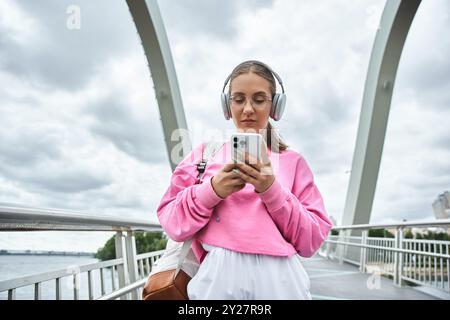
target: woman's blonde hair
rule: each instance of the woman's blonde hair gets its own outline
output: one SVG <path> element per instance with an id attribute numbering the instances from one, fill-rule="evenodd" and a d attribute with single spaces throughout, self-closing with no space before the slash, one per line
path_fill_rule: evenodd
<path id="1" fill-rule="evenodd" d="M 275 79 L 271 71 L 263 65 L 253 61 L 249 61 L 241 64 L 236 67 L 233 71 L 230 78 L 229 95 L 231 95 L 231 83 L 234 79 L 240 75 L 245 74 L 252 72 L 265 79 L 269 82 L 272 98 L 272 100 L 276 92 L 276 84 Z M 265 137 L 266 142 L 268 147 L 273 151 L 277 151 L 281 152 L 287 150 L 288 146 L 282 139 L 278 134 L 272 124 L 268 121 Z M 276 149 L 272 148 L 272 146 L 276 146 Z"/>

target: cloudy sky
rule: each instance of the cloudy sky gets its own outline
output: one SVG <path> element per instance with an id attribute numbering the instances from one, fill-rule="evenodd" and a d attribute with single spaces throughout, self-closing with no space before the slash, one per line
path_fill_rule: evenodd
<path id="1" fill-rule="evenodd" d="M 0 5 L 0 202 L 17 203 L 40 207 L 75 210 L 91 214 L 157 221 L 156 208 L 168 185 L 171 172 L 163 141 L 163 135 L 151 77 L 140 41 L 125 1 L 119 0 L 39 0 L 1 0 Z M 366 74 L 372 45 L 385 1 L 377 0 L 360 1 L 238 0 L 164 0 L 159 3 L 171 47 L 188 124 L 194 144 L 202 142 L 204 132 L 216 128 L 224 131 L 233 129 L 233 121 L 225 121 L 220 106 L 220 93 L 224 80 L 235 65 L 244 60 L 257 59 L 268 63 L 283 79 L 288 98 L 283 120 L 274 123 L 290 147 L 303 155 L 311 167 L 328 211 L 340 225 L 349 178 Z M 431 204 L 440 193 L 450 189 L 450 133 L 448 123 L 450 116 L 450 41 L 447 35 L 450 25 L 450 3 L 445 0 L 434 0 L 421 3 L 406 43 L 398 71 L 371 220 L 371 223 L 434 219 Z M 33 233 L 0 233 L 0 249 L 27 249 L 96 251 L 112 233 L 37 232 Z M 69 29 L 67 24 L 71 4 L 80 8 L 80 29 Z"/>

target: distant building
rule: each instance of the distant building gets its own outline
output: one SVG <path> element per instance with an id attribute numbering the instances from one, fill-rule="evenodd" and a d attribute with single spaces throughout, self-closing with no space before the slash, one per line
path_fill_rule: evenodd
<path id="1" fill-rule="evenodd" d="M 444 193 L 439 195 L 432 205 L 433 209 L 436 219 L 449 219 L 450 217 L 450 195 L 449 191 L 445 191 Z"/>

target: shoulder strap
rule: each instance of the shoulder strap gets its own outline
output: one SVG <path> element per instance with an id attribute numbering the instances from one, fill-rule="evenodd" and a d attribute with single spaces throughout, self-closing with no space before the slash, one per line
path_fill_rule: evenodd
<path id="1" fill-rule="evenodd" d="M 201 162 L 197 165 L 197 169 L 199 172 L 199 180 L 200 182 L 205 172 L 207 161 L 214 156 L 216 152 L 220 149 L 225 142 L 219 141 L 209 141 L 207 142 L 206 142 L 204 147 L 202 151 L 202 158 Z"/>
<path id="2" fill-rule="evenodd" d="M 202 158 L 201 162 L 197 166 L 199 173 L 199 180 L 200 182 L 205 172 L 207 161 L 214 156 L 217 151 L 225 144 L 225 142 L 219 141 L 209 141 L 205 143 L 204 148 L 202 152 Z M 180 270 L 182 265 L 188 254 L 192 244 L 192 239 L 188 240 L 184 242 L 179 256 L 177 270 L 176 268 L 175 277 Z"/>

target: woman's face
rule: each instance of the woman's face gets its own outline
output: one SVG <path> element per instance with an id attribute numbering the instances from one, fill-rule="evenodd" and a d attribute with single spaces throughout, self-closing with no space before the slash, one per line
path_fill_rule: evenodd
<path id="1" fill-rule="evenodd" d="M 270 101 L 271 97 L 270 83 L 262 77 L 252 72 L 240 75 L 232 80 L 230 86 L 231 90 L 230 94 L 231 100 L 231 111 L 233 120 L 236 127 L 240 132 L 254 132 L 259 133 L 259 130 L 264 129 L 267 127 L 272 101 Z"/>

